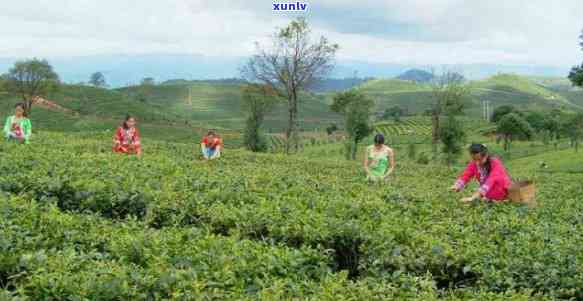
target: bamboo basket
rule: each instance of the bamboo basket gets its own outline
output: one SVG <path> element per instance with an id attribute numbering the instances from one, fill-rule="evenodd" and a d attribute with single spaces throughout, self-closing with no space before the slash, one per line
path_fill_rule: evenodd
<path id="1" fill-rule="evenodd" d="M 512 184 L 508 191 L 509 193 L 509 199 L 513 202 L 524 204 L 530 207 L 537 207 L 536 198 L 536 187 L 533 181 L 517 181 Z"/>

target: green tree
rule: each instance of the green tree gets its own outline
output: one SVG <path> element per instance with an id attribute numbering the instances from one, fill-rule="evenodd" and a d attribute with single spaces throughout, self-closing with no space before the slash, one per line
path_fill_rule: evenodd
<path id="1" fill-rule="evenodd" d="M 571 81 L 574 86 L 583 87 L 583 64 L 579 65 L 581 66 L 573 66 L 568 76 L 569 80 Z"/>
<path id="2" fill-rule="evenodd" d="M 546 115 L 543 121 L 543 128 L 549 133 L 551 140 L 556 140 L 560 139 L 560 137 L 562 126 L 562 121 L 564 117 L 564 113 L 558 109 L 554 109 Z"/>
<path id="3" fill-rule="evenodd" d="M 538 133 L 542 132 L 545 128 L 545 124 L 544 120 L 545 118 L 545 114 L 535 111 L 529 111 L 524 114 L 524 116 L 525 120 L 530 124 L 534 131 Z"/>
<path id="4" fill-rule="evenodd" d="M 374 101 L 365 96 L 361 91 L 353 90 L 355 89 L 336 94 L 331 105 L 331 110 L 341 114 L 345 117 L 345 127 L 348 138 L 347 148 L 346 156 L 355 161 L 358 145 L 363 139 L 371 134 L 374 128 L 370 118 L 374 105 Z"/>
<path id="5" fill-rule="evenodd" d="M 510 113 L 502 117 L 497 124 L 497 133 L 503 137 L 504 143 L 504 150 L 509 152 L 511 142 L 518 139 L 518 140 L 529 139 L 533 136 L 533 130 L 529 123 L 522 117 L 516 113 Z"/>
<path id="6" fill-rule="evenodd" d="M 583 137 L 583 113 L 579 112 L 567 118 L 564 124 L 564 130 L 565 134 L 570 138 L 571 144 L 575 149 L 575 151 L 578 151 L 579 143 Z"/>
<path id="7" fill-rule="evenodd" d="M 326 128 L 326 131 L 329 136 L 331 135 L 338 130 L 338 126 L 334 123 L 332 124 Z"/>
<path id="8" fill-rule="evenodd" d="M 502 119 L 505 115 L 512 113 L 516 113 L 517 111 L 515 107 L 511 105 L 503 105 L 498 107 L 493 111 L 491 119 L 492 122 L 496 123 Z"/>
<path id="9" fill-rule="evenodd" d="M 104 87 L 106 86 L 106 82 L 105 77 L 102 72 L 94 72 L 90 77 L 89 84 L 90 84 L 96 87 Z"/>
<path id="10" fill-rule="evenodd" d="M 400 118 L 404 115 L 404 110 L 399 106 L 392 106 L 384 111 L 382 120 L 387 120 L 391 118 L 393 118 L 395 122 L 400 122 Z"/>
<path id="11" fill-rule="evenodd" d="M 42 97 L 58 87 L 59 83 L 59 77 L 47 60 L 41 60 L 34 58 L 28 60 L 18 61 L 3 77 L 7 90 L 21 97 L 25 105 L 25 112 L 30 113 L 35 97 Z"/>
<path id="12" fill-rule="evenodd" d="M 469 93 L 469 88 L 464 82 L 463 78 L 459 73 L 447 71 L 440 76 L 435 77 L 436 79 L 432 84 L 432 94 L 434 102 L 429 112 L 431 114 L 432 122 L 432 148 L 433 156 L 437 158 L 438 146 L 440 139 L 440 124 L 441 126 L 440 117 L 444 114 L 451 116 L 456 114 L 462 111 L 464 107 L 464 100 Z"/>
<path id="13" fill-rule="evenodd" d="M 461 154 L 463 150 L 463 145 L 466 138 L 466 134 L 464 130 L 463 124 L 455 115 L 451 115 L 446 117 L 447 118 L 442 119 L 442 124 L 440 127 L 440 139 L 442 143 L 442 151 L 445 155 L 445 160 L 449 167 L 458 159 Z"/>
<path id="14" fill-rule="evenodd" d="M 320 78 L 326 77 L 332 69 L 334 60 L 338 45 L 331 43 L 323 36 L 313 41 L 310 27 L 304 17 L 295 20 L 272 36 L 272 47 L 264 47 L 257 43 L 257 53 L 253 55 L 241 70 L 242 76 L 250 82 L 258 82 L 270 86 L 281 97 L 287 100 L 288 114 L 288 122 L 286 132 L 286 145 L 285 150 L 289 155 L 293 143 L 294 149 L 298 150 L 298 138 L 297 134 L 298 126 L 297 121 L 300 92 L 304 90 Z"/>
<path id="15" fill-rule="evenodd" d="M 583 87 L 583 64 L 577 66 L 575 66 L 571 69 L 569 74 L 568 77 L 574 86 Z M 579 37 L 581 41 L 580 44 L 583 50 L 583 30 L 580 36 Z"/>
<path id="16" fill-rule="evenodd" d="M 261 130 L 265 115 L 270 111 L 271 111 L 277 100 L 277 94 L 268 85 L 248 84 L 242 88 L 242 96 L 244 107 L 247 112 L 247 116 L 246 125 L 244 133 L 244 143 L 246 148 L 254 152 L 263 152 L 267 150 L 268 146 L 264 136 L 262 135 Z"/>

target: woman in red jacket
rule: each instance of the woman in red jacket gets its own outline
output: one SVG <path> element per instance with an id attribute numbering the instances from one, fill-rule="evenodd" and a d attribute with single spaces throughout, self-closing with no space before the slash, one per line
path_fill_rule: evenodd
<path id="1" fill-rule="evenodd" d="M 113 151 L 117 153 L 132 154 L 136 154 L 137 156 L 141 156 L 141 144 L 139 132 L 136 127 L 136 120 L 132 115 L 127 115 L 124 121 L 120 127 L 116 131 L 114 138 L 114 144 Z"/>
<path id="2" fill-rule="evenodd" d="M 480 186 L 479 190 L 475 192 L 472 196 L 462 199 L 463 202 L 470 202 L 474 200 L 483 198 L 489 201 L 500 202 L 506 200 L 508 195 L 508 189 L 512 183 L 511 179 L 500 159 L 490 155 L 486 146 L 482 144 L 472 144 L 469 149 L 472 160 L 452 188 L 456 192 L 460 192 L 470 180 L 475 179 L 479 182 Z"/>

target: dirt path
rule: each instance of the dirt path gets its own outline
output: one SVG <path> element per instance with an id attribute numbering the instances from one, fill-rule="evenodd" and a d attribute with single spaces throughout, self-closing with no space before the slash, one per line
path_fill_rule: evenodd
<path id="1" fill-rule="evenodd" d="M 63 107 L 52 101 L 36 96 L 38 97 L 33 98 L 33 104 L 40 107 L 53 111 L 60 112 L 73 115 L 77 115 L 77 113 L 70 109 Z"/>

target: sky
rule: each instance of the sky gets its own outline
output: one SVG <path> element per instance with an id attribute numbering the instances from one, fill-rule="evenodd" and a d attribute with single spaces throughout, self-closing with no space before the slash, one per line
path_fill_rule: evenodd
<path id="1" fill-rule="evenodd" d="M 303 16 L 311 23 L 314 36 L 324 35 L 339 46 L 338 59 L 385 63 L 430 65 L 439 64 L 513 64 L 567 67 L 583 62 L 583 53 L 579 44 L 579 36 L 583 27 L 583 1 L 579 0 L 325 0 L 299 1 L 308 4 L 308 12 L 277 12 L 272 10 L 273 1 L 253 0 L 26 0 L 11 1 L 4 0 L 0 12 L 0 57 L 62 57 L 122 54 L 191 54 L 224 57 L 248 56 L 255 51 L 254 41 L 265 43 L 275 31 L 289 23 L 292 18 Z"/>

